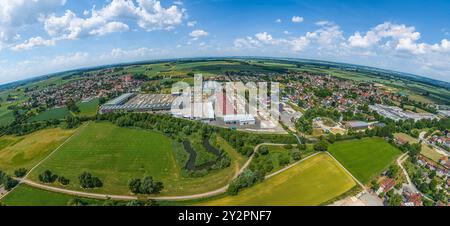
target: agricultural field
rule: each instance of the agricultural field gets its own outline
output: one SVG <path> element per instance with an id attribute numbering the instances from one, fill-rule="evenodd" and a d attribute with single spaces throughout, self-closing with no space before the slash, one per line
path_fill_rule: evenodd
<path id="1" fill-rule="evenodd" d="M 234 171 L 230 168 L 214 171 L 205 176 L 192 178 L 184 177 L 181 169 L 186 163 L 178 161 L 179 152 L 184 152 L 182 146 L 160 133 L 146 130 L 129 128 L 121 128 L 109 123 L 91 123 L 79 129 L 78 133 L 74 136 L 46 161 L 31 174 L 31 179 L 37 181 L 39 173 L 48 170 L 70 179 L 71 183 L 66 188 L 80 191 L 77 177 L 85 171 L 100 178 L 105 186 L 89 192 L 108 194 L 129 194 L 128 185 L 129 180 L 135 178 L 141 178 L 145 176 L 153 176 L 155 180 L 164 182 L 164 189 L 160 195 L 187 195 L 210 191 L 225 185 L 234 177 Z M 55 182 L 54 186 L 59 186 Z"/>
<path id="2" fill-rule="evenodd" d="M 400 150 L 391 145 L 381 138 L 366 138 L 359 140 L 353 140 L 338 142 L 329 146 L 329 152 L 360 181 L 366 185 L 372 179 L 383 172 L 401 154 Z"/>
<path id="3" fill-rule="evenodd" d="M 421 155 L 425 156 L 426 158 L 430 159 L 435 162 L 439 162 L 439 160 L 445 155 L 443 155 L 438 152 L 432 147 L 429 146 L 429 145 L 422 143 L 421 150 Z M 414 138 L 407 134 L 401 133 L 397 133 L 393 135 L 395 138 L 407 141 L 411 144 L 418 143 L 418 139 Z"/>
<path id="4" fill-rule="evenodd" d="M 80 110 L 79 116 L 95 116 L 98 110 L 99 100 L 98 98 L 85 102 L 81 102 L 77 103 L 77 105 Z"/>
<path id="5" fill-rule="evenodd" d="M 49 109 L 29 119 L 29 122 L 44 121 L 57 119 L 62 120 L 60 119 L 65 119 L 66 117 L 71 115 L 71 112 L 65 107 L 61 108 L 57 108 Z"/>
<path id="6" fill-rule="evenodd" d="M 331 157 L 324 153 L 320 153 L 289 169 L 250 188 L 243 190 L 236 196 L 229 196 L 213 200 L 198 203 L 197 205 L 206 206 L 268 206 L 272 205 L 279 206 L 301 206 L 320 205 L 346 192 L 356 186 L 355 182 Z"/>
<path id="7" fill-rule="evenodd" d="M 20 185 L 16 189 L 0 200 L 3 203 L 8 206 L 66 206 L 70 204 L 70 201 L 76 197 L 72 196 L 43 190 L 30 187 L 26 185 Z M 84 202 L 90 205 L 100 205 L 103 201 L 91 199 L 83 198 L 79 198 Z"/>
<path id="8" fill-rule="evenodd" d="M 74 130 L 66 130 L 59 128 L 53 128 L 39 131 L 28 135 L 19 137 L 13 136 L 6 136 L 0 137 L 0 170 L 2 170 L 12 174 L 16 169 L 21 168 L 30 169 L 49 154 L 74 133 Z"/>

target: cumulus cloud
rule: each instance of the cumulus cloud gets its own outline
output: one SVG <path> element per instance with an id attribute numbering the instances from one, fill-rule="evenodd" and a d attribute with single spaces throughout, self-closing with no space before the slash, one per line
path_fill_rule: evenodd
<path id="1" fill-rule="evenodd" d="M 187 24 L 188 27 L 192 27 L 196 26 L 197 22 L 198 21 L 188 21 Z"/>
<path id="2" fill-rule="evenodd" d="M 55 41 L 53 40 L 46 40 L 43 38 L 39 36 L 38 37 L 34 37 L 27 40 L 23 43 L 16 45 L 11 48 L 13 51 L 17 51 L 26 50 L 39 46 L 51 46 L 55 45 Z"/>
<path id="3" fill-rule="evenodd" d="M 64 15 L 60 16 L 53 14 L 46 18 L 44 24 L 48 34 L 59 39 L 77 39 L 91 35 L 104 35 L 108 33 L 124 31 L 129 29 L 128 25 L 120 21 L 123 20 L 132 20 L 136 22 L 138 26 L 147 31 L 160 30 L 170 30 L 182 23 L 184 15 L 184 10 L 179 8 L 175 5 L 165 8 L 162 7 L 160 1 L 150 0 L 112 0 L 111 2 L 99 10 L 93 8 L 90 17 L 83 18 L 78 16 L 70 10 L 67 10 Z"/>
<path id="4" fill-rule="evenodd" d="M 66 4 L 66 0 L 31 0 L 33 1 L 25 0 L 2 0 L 0 3 L 0 48 L 10 46 L 17 42 L 20 38 L 19 30 L 26 26 L 32 25 L 38 22 L 43 17 L 45 13 L 51 12 L 53 10 Z"/>
<path id="5" fill-rule="evenodd" d="M 291 20 L 293 21 L 291 22 L 298 23 L 302 23 L 304 20 L 304 18 L 299 16 L 293 16 Z"/>
<path id="6" fill-rule="evenodd" d="M 192 31 L 189 35 L 194 39 L 192 40 L 197 40 L 202 37 L 208 36 L 209 34 L 209 33 L 203 30 L 199 29 Z"/>
<path id="7" fill-rule="evenodd" d="M 259 41 L 266 44 L 274 44 L 274 40 L 275 41 L 271 35 L 266 32 L 261 32 L 263 33 L 259 33 L 255 34 L 255 36 L 257 39 Z"/>
<path id="8" fill-rule="evenodd" d="M 128 31 L 129 29 L 128 25 L 120 22 L 110 22 L 97 29 L 93 30 L 88 33 L 91 35 L 102 36 L 109 33 L 120 32 Z"/>
<path id="9" fill-rule="evenodd" d="M 395 48 L 396 50 L 405 51 L 415 54 L 422 54 L 426 52 L 426 44 L 422 43 L 417 43 L 421 36 L 421 34 L 415 30 L 415 27 L 411 26 L 407 26 L 403 24 L 395 24 L 388 22 L 378 25 L 365 33 L 363 36 L 360 32 L 356 32 L 348 38 L 348 42 L 349 46 L 353 47 L 362 48 L 367 48 L 378 47 L 379 45 L 383 45 L 388 48 Z M 384 43 L 380 43 L 384 41 Z"/>

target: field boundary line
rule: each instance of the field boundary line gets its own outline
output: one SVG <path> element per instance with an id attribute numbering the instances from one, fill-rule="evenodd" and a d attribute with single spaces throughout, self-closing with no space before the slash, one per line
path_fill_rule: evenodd
<path id="1" fill-rule="evenodd" d="M 26 179 L 31 173 L 32 172 L 39 166 L 44 162 L 47 160 L 55 153 L 72 138 L 79 133 L 80 130 L 90 124 L 90 122 L 87 123 L 79 128 L 69 137 L 62 143 L 56 148 L 48 155 L 34 166 L 28 172 L 23 178 L 24 179 Z"/>
<path id="2" fill-rule="evenodd" d="M 47 156 L 28 171 L 26 175 L 22 178 L 14 178 L 20 182 L 13 188 L 9 191 L 8 191 L 0 197 L 0 200 L 7 196 L 7 195 L 15 190 L 20 184 L 24 183 L 24 180 L 30 175 L 32 171 L 45 161 L 59 149 L 69 140 L 75 135 L 79 132 L 80 129 L 86 127 L 90 122 L 87 123 L 80 128 L 76 129 L 76 131 L 61 144 L 55 149 Z"/>
<path id="3" fill-rule="evenodd" d="M 368 192 L 365 186 L 351 173 L 350 172 L 350 171 L 345 168 L 333 155 L 327 151 L 325 152 L 333 159 L 348 173 L 357 183 L 357 184 L 361 186 L 365 192 Z"/>
<path id="4" fill-rule="evenodd" d="M 318 152 L 316 153 L 315 153 L 306 157 L 306 158 L 300 160 L 279 170 L 273 173 L 266 176 L 265 179 L 268 179 L 281 173 L 301 163 L 311 158 L 320 154 L 322 153 Z"/>

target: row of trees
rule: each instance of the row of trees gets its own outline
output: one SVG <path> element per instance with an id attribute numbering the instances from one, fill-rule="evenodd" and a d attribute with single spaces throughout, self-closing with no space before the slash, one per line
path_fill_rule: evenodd
<path id="1" fill-rule="evenodd" d="M 70 180 L 69 179 L 62 176 L 58 176 L 58 175 L 53 173 L 49 170 L 45 170 L 45 171 L 41 173 L 38 177 L 41 182 L 49 184 L 53 183 L 57 181 L 62 185 L 65 186 L 69 184 L 70 182 Z"/>
<path id="2" fill-rule="evenodd" d="M 253 186 L 255 184 L 263 181 L 265 176 L 263 172 L 259 171 L 253 171 L 249 169 L 247 169 L 229 184 L 229 188 L 228 186 L 227 194 L 232 195 L 237 195 L 240 190 L 249 187 Z"/>

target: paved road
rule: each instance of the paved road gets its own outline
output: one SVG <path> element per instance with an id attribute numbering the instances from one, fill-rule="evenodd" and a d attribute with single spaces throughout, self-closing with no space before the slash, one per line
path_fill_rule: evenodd
<path id="1" fill-rule="evenodd" d="M 408 154 L 409 153 L 406 153 L 402 155 L 397 159 L 397 163 L 398 165 L 402 170 L 406 178 L 408 183 L 408 187 L 410 188 L 412 192 L 421 194 L 423 197 L 430 201 L 431 201 L 435 202 L 433 200 L 421 192 L 420 191 L 412 182 L 410 178 L 406 169 L 402 165 L 405 160 L 409 157 Z"/>

